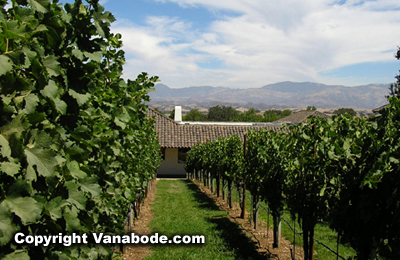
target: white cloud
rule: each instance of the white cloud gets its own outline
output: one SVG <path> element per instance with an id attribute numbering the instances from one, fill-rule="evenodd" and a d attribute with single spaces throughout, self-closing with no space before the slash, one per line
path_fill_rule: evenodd
<path id="1" fill-rule="evenodd" d="M 223 15 L 214 20 L 209 27 L 200 31 L 194 28 L 192 24 L 177 17 L 148 17 L 145 26 L 121 23 L 114 25 L 113 30 L 123 35 L 124 49 L 132 57 L 125 68 L 126 75 L 135 76 L 143 70 L 159 75 L 164 83 L 173 87 L 180 87 L 196 85 L 206 85 L 240 87 L 259 87 L 269 83 L 286 80 L 297 81 L 315 81 L 333 83 L 334 79 L 325 78 L 318 73 L 362 62 L 394 61 L 393 54 L 400 40 L 400 3 L 396 0 L 365 1 L 351 0 L 341 4 L 333 0 L 316 1 L 312 0 L 298 1 L 294 0 L 274 1 L 254 0 L 250 1 L 232 0 L 164 0 L 164 2 L 174 2 L 185 8 L 201 6 L 217 12 L 231 11 L 237 14 L 233 16 Z M 220 67 L 207 70 L 198 64 L 219 60 Z"/>

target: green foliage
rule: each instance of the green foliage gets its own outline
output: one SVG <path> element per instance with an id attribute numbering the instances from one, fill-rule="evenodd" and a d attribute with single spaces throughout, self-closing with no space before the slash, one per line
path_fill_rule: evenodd
<path id="1" fill-rule="evenodd" d="M 189 113 L 184 116 L 183 117 L 183 121 L 205 121 L 207 117 L 206 115 L 202 113 L 197 109 L 192 109 Z"/>
<path id="2" fill-rule="evenodd" d="M 315 111 L 316 109 L 316 107 L 314 106 L 308 106 L 306 110 L 309 111 Z"/>
<path id="3" fill-rule="evenodd" d="M 175 116 L 175 109 L 172 109 L 170 112 L 169 118 L 172 120 L 176 119 L 174 118 Z"/>
<path id="4" fill-rule="evenodd" d="M 291 115 L 292 111 L 290 109 L 287 109 L 283 110 L 280 114 L 280 116 L 285 117 Z"/>
<path id="5" fill-rule="evenodd" d="M 154 109 L 154 110 L 162 114 L 164 114 L 164 112 L 157 108 L 157 107 L 155 108 Z"/>
<path id="6" fill-rule="evenodd" d="M 220 139 L 214 142 L 196 145 L 189 153 L 191 159 L 187 163 L 187 171 L 202 169 L 213 173 L 214 176 L 224 173 L 227 177 L 237 179 L 244 178 L 253 196 L 259 196 L 267 202 L 274 214 L 280 215 L 285 204 L 293 218 L 297 218 L 303 230 L 303 242 L 306 258 L 310 259 L 315 225 L 319 222 L 324 222 L 340 234 L 341 240 L 348 243 L 356 250 L 358 259 L 368 259 L 371 252 L 376 249 L 379 256 L 389 259 L 397 259 L 400 255 L 400 227 L 398 217 L 400 213 L 400 168 L 399 164 L 400 146 L 398 140 L 400 136 L 400 100 L 392 96 L 388 108 L 383 109 L 381 117 L 372 123 L 363 118 L 354 119 L 342 115 L 327 119 L 313 117 L 308 120 L 306 125 L 291 126 L 287 132 L 253 131 L 248 132 L 245 158 L 241 153 L 243 147 L 239 144 L 235 144 L 236 153 L 226 148 L 229 139 Z M 234 164 L 234 168 L 228 168 L 224 161 Z M 225 173 L 232 170 L 230 174 Z"/>
<path id="7" fill-rule="evenodd" d="M 291 114 L 291 110 L 287 109 L 283 110 L 266 110 L 263 115 L 264 115 L 264 118 L 265 122 L 272 122 L 284 117 L 285 117 Z"/>
<path id="8" fill-rule="evenodd" d="M 212 121 L 222 122 L 226 121 L 228 122 L 233 120 L 233 119 L 239 112 L 235 109 L 231 107 L 221 106 L 223 107 L 218 106 L 214 106 L 209 108 L 207 116 L 207 120 Z"/>
<path id="9" fill-rule="evenodd" d="M 347 114 L 351 116 L 351 117 L 355 117 L 357 114 L 357 112 L 352 108 L 340 108 L 332 112 L 337 115 L 343 115 Z"/>
<path id="10" fill-rule="evenodd" d="M 25 235 L 96 232 L 109 232 L 118 233 L 124 231 L 124 219 L 129 205 L 139 193 L 143 192 L 148 180 L 152 179 L 161 159 L 158 153 L 160 149 L 153 125 L 153 120 L 146 117 L 147 108 L 141 101 L 150 101 L 147 93 L 154 85 L 156 77 L 149 78 L 144 72 L 135 80 L 126 82 L 121 78 L 123 65 L 125 61 L 120 35 L 110 33 L 109 27 L 115 18 L 94 0 L 84 3 L 78 0 L 73 4 L 66 4 L 65 8 L 56 1 L 42 0 L 18 1 L 14 0 L 10 9 L 4 9 L 5 2 L 1 0 L 0 43 L 0 96 L 2 103 L 0 110 L 0 228 L 0 258 L 52 259 L 56 258 L 99 259 L 111 258 L 111 248 L 100 245 L 79 245 L 68 247 L 56 244 L 45 248 L 14 244 L 12 237 L 16 231 L 22 231 Z"/>
<path id="11" fill-rule="evenodd" d="M 233 119 L 233 121 L 238 122 L 263 122 L 264 120 L 263 116 L 259 115 L 255 109 L 254 108 L 250 108 L 250 109 L 242 113 L 237 114 Z"/>
<path id="12" fill-rule="evenodd" d="M 257 110 L 253 108 L 250 108 L 250 109 L 242 113 L 238 113 L 233 119 L 233 121 L 238 122 L 272 122 L 289 115 L 291 114 L 291 110 L 287 109 L 282 111 L 283 110 L 266 110 L 263 115 L 259 115 Z"/>
<path id="13" fill-rule="evenodd" d="M 395 78 L 398 80 L 396 82 L 391 84 L 389 88 L 390 94 L 389 92 L 389 96 L 387 96 L 387 98 L 391 97 L 395 97 L 400 98 L 400 73 L 398 76 L 397 74 Z M 400 47 L 398 47 L 398 49 L 395 55 L 396 59 L 400 60 Z"/>
<path id="14" fill-rule="evenodd" d="M 221 138 L 214 142 L 199 144 L 194 145 L 187 154 L 187 158 L 185 168 L 187 172 L 191 172 L 204 170 L 215 175 L 220 174 L 225 178 L 232 181 L 236 181 L 242 177 L 240 169 L 241 169 L 243 157 L 242 153 L 242 144 L 238 136 L 234 135 L 223 139 Z"/>
<path id="15" fill-rule="evenodd" d="M 286 155 L 284 155 L 286 143 L 288 139 L 284 137 L 284 133 L 269 131 L 264 129 L 259 131 L 250 131 L 248 134 L 246 156 L 244 159 L 244 176 L 246 176 L 246 182 L 252 194 L 260 194 L 262 199 L 266 201 L 273 214 L 280 216 L 284 206 L 283 189 L 286 177 L 286 172 L 284 168 Z"/>

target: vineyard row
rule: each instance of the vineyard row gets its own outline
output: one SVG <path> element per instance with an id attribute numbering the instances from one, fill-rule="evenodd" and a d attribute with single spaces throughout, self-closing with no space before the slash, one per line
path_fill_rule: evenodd
<path id="1" fill-rule="evenodd" d="M 246 189 L 252 193 L 253 210 L 258 211 L 260 199 L 266 202 L 275 219 L 279 219 L 286 206 L 294 220 L 296 216 L 303 231 L 304 260 L 313 259 L 314 228 L 317 223 L 324 221 L 340 235 L 341 242 L 350 244 L 357 251 L 357 259 L 396 259 L 400 257 L 400 173 L 399 168 L 400 148 L 400 104 L 397 97 L 391 97 L 389 105 L 375 122 L 371 122 L 364 118 L 353 119 L 345 116 L 338 116 L 330 119 L 310 118 L 307 123 L 285 128 L 280 131 L 251 131 L 247 133 L 244 143 L 236 136 L 196 145 L 189 151 L 185 167 L 188 172 L 195 176 L 202 172 L 206 185 L 207 178 L 216 179 L 218 193 L 221 178 L 228 183 L 228 203 L 232 192 L 232 184 L 242 187 L 241 196 L 242 200 Z M 258 216 L 255 211 L 252 216 Z"/>
<path id="2" fill-rule="evenodd" d="M 94 233 L 125 234 L 125 222 L 131 226 L 141 200 L 161 161 L 160 148 L 154 128 L 154 120 L 146 117 L 147 106 L 142 103 L 149 100 L 147 93 L 153 87 L 158 77 L 149 77 L 144 73 L 132 81 L 122 79 L 122 66 L 125 61 L 120 34 L 111 34 L 109 26 L 116 19 L 100 5 L 98 0 L 77 1 L 64 5 L 51 0 L 0 1 L 0 216 L 0 259 L 111 259 L 115 253 L 112 246 L 103 244 L 88 244 L 64 246 L 55 242 L 46 247 L 19 244 L 14 241 L 14 233 L 22 234 L 26 237 Z"/>

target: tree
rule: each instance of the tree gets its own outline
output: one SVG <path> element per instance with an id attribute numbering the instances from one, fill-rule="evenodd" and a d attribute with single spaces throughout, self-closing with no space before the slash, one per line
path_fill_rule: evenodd
<path id="1" fill-rule="evenodd" d="M 183 121 L 205 121 L 206 119 L 206 115 L 202 113 L 197 109 L 192 109 L 190 112 L 183 117 Z"/>
<path id="2" fill-rule="evenodd" d="M 291 115 L 292 111 L 290 109 L 286 109 L 282 111 L 281 116 L 284 117 Z"/>
<path id="3" fill-rule="evenodd" d="M 234 117 L 233 121 L 238 122 L 263 122 L 264 120 L 263 116 L 257 114 L 257 112 L 254 108 L 250 108 L 250 109 L 242 113 L 240 113 Z"/>
<path id="4" fill-rule="evenodd" d="M 157 107 L 155 108 L 153 109 L 161 114 L 164 114 L 164 112 L 163 112 L 159 109 Z"/>
<path id="5" fill-rule="evenodd" d="M 233 120 L 233 119 L 239 112 L 235 109 L 229 106 L 230 107 L 224 106 L 220 107 L 218 104 L 217 106 L 211 107 L 209 108 L 207 117 L 209 121 L 222 121 L 220 122 L 228 121 L 228 122 Z"/>
<path id="6" fill-rule="evenodd" d="M 309 111 L 315 111 L 316 109 L 316 107 L 314 106 L 308 106 L 306 110 Z"/>
<path id="7" fill-rule="evenodd" d="M 271 110 L 266 110 L 263 115 L 264 115 L 264 121 L 267 122 L 272 122 L 284 117 L 285 117 L 291 114 L 291 110 L 287 109 L 283 110 L 284 111 L 278 110 L 274 110 L 275 109 Z"/>
<path id="8" fill-rule="evenodd" d="M 173 120 L 175 119 L 175 109 L 171 110 L 170 113 L 169 118 Z"/>
<path id="9" fill-rule="evenodd" d="M 266 122 L 272 122 L 277 120 L 281 118 L 274 110 L 266 110 L 263 115 Z"/>
<path id="10" fill-rule="evenodd" d="M 353 108 L 340 108 L 336 110 L 333 113 L 337 115 L 343 115 L 348 114 L 352 117 L 354 117 L 358 114 L 357 113 Z"/>

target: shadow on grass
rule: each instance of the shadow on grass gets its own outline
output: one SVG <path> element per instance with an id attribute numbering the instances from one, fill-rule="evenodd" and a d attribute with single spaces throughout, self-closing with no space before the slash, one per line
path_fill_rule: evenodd
<path id="1" fill-rule="evenodd" d="M 219 217 L 221 218 L 216 218 L 208 219 L 211 223 L 216 224 L 216 230 L 221 232 L 220 235 L 221 238 L 224 239 L 227 245 L 235 254 L 235 259 L 261 259 L 265 260 L 267 255 L 264 253 L 259 253 L 256 249 L 256 245 L 252 242 L 250 238 L 248 238 L 236 224 L 231 222 L 228 218 L 224 217 Z"/>
<path id="2" fill-rule="evenodd" d="M 237 224 L 231 222 L 227 217 L 223 216 L 216 216 L 212 218 L 208 218 L 207 221 L 216 225 L 215 229 L 220 233 L 220 237 L 224 240 L 227 246 L 231 252 L 234 252 L 236 259 L 266 259 L 266 254 L 257 252 L 256 246 L 242 231 Z M 199 204 L 200 202 L 200 208 L 209 208 L 207 209 L 222 211 L 215 203 L 213 199 L 210 198 L 201 191 L 198 186 L 191 181 L 185 180 L 187 187 L 191 190 L 194 197 Z"/>
<path id="3" fill-rule="evenodd" d="M 206 208 L 212 210 L 217 210 L 219 211 L 220 209 L 215 203 L 213 199 L 210 198 L 200 190 L 198 186 L 191 181 L 190 180 L 186 180 L 184 181 L 189 189 L 190 190 L 191 190 L 193 196 L 199 204 L 199 208 Z"/>

